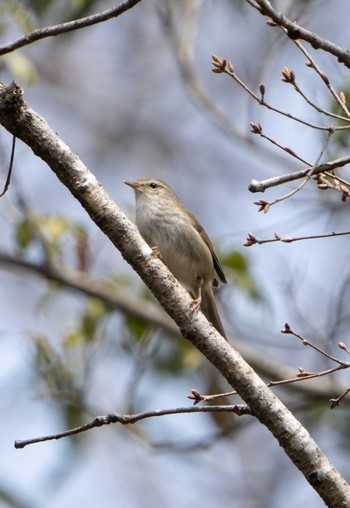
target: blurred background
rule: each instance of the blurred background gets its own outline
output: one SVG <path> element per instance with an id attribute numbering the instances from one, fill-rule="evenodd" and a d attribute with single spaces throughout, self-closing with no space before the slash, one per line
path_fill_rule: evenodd
<path id="1" fill-rule="evenodd" d="M 243 247 L 249 231 L 260 239 L 273 238 L 275 232 L 292 237 L 348 230 L 349 205 L 337 192 L 319 190 L 313 180 L 292 197 L 276 204 L 264 215 L 253 202 L 262 199 L 270 202 L 298 187 L 299 181 L 255 195 L 248 191 L 249 183 L 302 169 L 306 166 L 274 145 L 250 132 L 250 122 L 261 123 L 264 133 L 312 164 L 318 160 L 327 134 L 262 108 L 227 75 L 211 73 L 211 53 L 231 61 L 238 76 L 259 96 L 259 83 L 266 84 L 265 101 L 310 123 L 326 127 L 337 122 L 319 113 L 281 79 L 283 66 L 292 69 L 303 92 L 323 109 L 336 111 L 333 98 L 317 74 L 305 65 L 306 57 L 278 28 L 272 28 L 247 2 L 204 0 L 143 2 L 116 19 L 69 34 L 42 40 L 1 58 L 0 77 L 5 84 L 15 79 L 24 89 L 24 98 L 80 157 L 130 219 L 134 217 L 134 193 L 122 182 L 152 175 L 165 180 L 200 221 L 215 244 L 230 283 L 217 293 L 220 310 L 230 340 L 266 380 L 292 378 L 301 366 L 309 372 L 334 367 L 332 363 L 291 336 L 279 333 L 285 323 L 332 355 L 348 360 L 336 343 L 349 340 L 349 239 L 345 237 Z M 11 187 L 0 201 L 0 451 L 0 507 L 57 508 L 70 506 L 173 507 L 295 508 L 303 503 L 312 508 L 324 505 L 267 431 L 251 417 L 195 415 L 161 417 L 130 426 L 111 425 L 70 438 L 14 450 L 13 441 L 60 432 L 91 420 L 96 414 L 125 413 L 186 406 L 191 388 L 213 394 L 228 387 L 195 349 L 178 335 L 142 282 L 53 174 L 25 145 L 18 141 Z M 339 396 L 348 384 L 346 373 L 274 389 L 344 476 L 348 475 L 349 449 L 348 402 L 330 412 L 329 398 Z M 59 23 L 113 7 L 114 2 L 59 0 L 1 1 L 0 35 L 2 44 L 36 28 Z M 349 47 L 348 0 L 287 0 L 274 3 L 291 19 L 343 47 Z M 349 87 L 348 70 L 328 54 L 308 49 L 338 92 Z M 347 155 L 347 130 L 332 137 L 322 157 L 323 162 Z M 12 140 L 3 128 L 0 132 L 0 182 L 5 182 Z M 95 297 L 95 283 L 110 293 L 113 302 Z"/>

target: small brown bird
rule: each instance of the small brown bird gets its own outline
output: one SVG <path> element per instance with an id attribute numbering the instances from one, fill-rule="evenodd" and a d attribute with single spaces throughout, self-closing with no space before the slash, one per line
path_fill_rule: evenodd
<path id="1" fill-rule="evenodd" d="M 182 204 L 169 186 L 161 180 L 156 178 L 144 178 L 133 182 L 124 182 L 134 189 L 136 198 L 136 223 L 141 234 L 149 245 L 158 249 L 162 260 L 177 279 L 184 285 L 192 291 L 203 313 L 223 337 L 227 339 L 216 305 L 212 288 L 220 285 L 219 281 L 227 283 L 224 273 L 208 235 L 193 214 Z"/>

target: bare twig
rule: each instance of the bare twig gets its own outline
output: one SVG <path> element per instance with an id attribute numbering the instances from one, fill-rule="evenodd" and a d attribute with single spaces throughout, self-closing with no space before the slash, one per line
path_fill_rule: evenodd
<path id="1" fill-rule="evenodd" d="M 262 138 L 265 139 L 285 152 L 289 155 L 295 158 L 301 162 L 307 165 L 312 166 L 312 164 L 308 162 L 296 154 L 291 148 L 283 146 L 275 140 L 264 133 L 261 124 L 257 124 L 253 122 L 250 122 L 251 128 L 251 132 L 258 135 Z"/>
<path id="2" fill-rule="evenodd" d="M 321 151 L 317 158 L 316 162 L 312 165 L 294 152 L 291 148 L 283 146 L 275 140 L 264 134 L 261 125 L 251 121 L 251 132 L 260 136 L 287 153 L 310 167 L 302 176 L 306 179 L 295 189 L 269 203 L 263 200 L 258 201 L 256 204 L 260 206 L 260 211 L 268 212 L 271 206 L 289 198 L 301 190 L 315 173 L 319 170 L 319 163 L 324 154 L 332 135 L 339 129 L 349 129 L 350 125 L 339 127 L 332 126 L 326 127 L 321 127 L 320 130 L 324 130 L 328 134 Z M 260 83 L 260 98 L 239 78 L 235 72 L 233 64 L 229 61 L 223 60 L 215 55 L 212 55 L 213 72 L 219 74 L 226 74 L 233 78 L 243 89 L 261 105 L 283 116 L 286 116 L 291 119 L 313 128 L 319 128 L 319 126 L 306 122 L 295 116 L 273 107 L 265 101 L 265 85 Z M 300 89 L 295 80 L 295 73 L 286 67 L 282 71 L 283 81 L 292 85 L 309 103 L 313 105 Z M 349 194 L 348 189 L 341 189 L 334 185 L 334 189 L 341 192 L 344 202 Z M 253 181 L 249 188 L 252 192 L 257 191 L 253 186 L 253 183 L 256 188 L 256 181 Z M 332 185 L 323 186 L 318 188 L 333 188 Z M 273 181 L 281 181 L 274 178 Z M 258 190 L 262 190 L 261 186 Z M 324 77 L 325 82 L 327 77 Z"/>
<path id="3" fill-rule="evenodd" d="M 348 198 L 350 196 L 350 192 L 349 187 L 350 187 L 350 183 L 345 181 L 339 184 L 339 178 L 335 175 L 327 173 L 327 178 L 323 174 L 319 174 L 317 178 L 317 185 L 318 189 L 323 190 L 327 190 L 331 189 L 335 191 L 340 193 L 342 197 L 342 201 L 345 202 Z"/>
<path id="4" fill-rule="evenodd" d="M 306 372 L 303 368 L 299 368 L 299 374 L 296 376 L 282 380 L 270 381 L 266 383 L 266 387 L 271 387 L 288 385 L 317 378 L 320 378 L 339 371 L 349 368 L 350 364 L 345 363 L 344 361 L 344 365 L 339 365 L 335 367 L 321 371 L 313 372 Z M 222 398 L 230 396 L 238 395 L 236 391 L 232 391 L 223 393 L 213 394 L 208 394 L 202 395 L 197 389 L 192 389 L 191 394 L 187 398 L 194 401 L 194 406 L 201 402 L 208 402 Z"/>
<path id="5" fill-rule="evenodd" d="M 280 176 L 267 179 L 262 181 L 252 180 L 248 188 L 250 192 L 255 193 L 260 192 L 264 192 L 266 189 L 280 185 L 300 179 L 306 177 L 310 170 L 310 168 L 306 168 L 295 172 Z M 350 163 L 350 156 L 345 156 L 345 157 L 334 160 L 324 164 L 319 165 L 314 168 L 313 175 L 316 175 L 320 173 L 333 170 L 344 166 Z"/>
<path id="6" fill-rule="evenodd" d="M 52 440 L 56 440 L 82 433 L 94 428 L 117 423 L 124 425 L 133 424 L 142 420 L 157 417 L 180 414 L 201 413 L 228 412 L 233 413 L 239 416 L 246 415 L 251 415 L 251 411 L 248 406 L 241 404 L 237 405 L 205 406 L 196 406 L 148 411 L 132 415 L 113 413 L 103 416 L 98 416 L 88 423 L 68 430 L 60 433 L 24 440 L 15 440 L 15 449 L 21 449 L 29 445 Z"/>
<path id="7" fill-rule="evenodd" d="M 309 373 L 305 371 L 293 378 L 277 381 L 272 381 L 267 384 L 267 386 L 271 387 L 284 385 L 294 383 L 311 379 L 318 378 L 328 375 L 335 372 L 349 368 L 350 366 L 341 365 L 341 366 L 334 367 L 326 370 Z"/>
<path id="8" fill-rule="evenodd" d="M 213 72 L 217 74 L 225 74 L 232 78 L 236 82 L 257 102 L 262 106 L 266 107 L 267 109 L 297 122 L 301 124 L 316 130 L 324 131 L 335 130 L 340 130 L 345 128 L 343 127 L 338 127 L 334 126 L 326 127 L 309 122 L 302 119 L 273 106 L 266 102 L 262 93 L 260 97 L 248 87 L 248 85 L 241 80 L 235 72 L 233 64 L 231 62 L 227 62 L 225 59 L 221 60 L 220 58 L 215 55 L 212 55 L 212 64 L 214 67 Z"/>
<path id="9" fill-rule="evenodd" d="M 293 331 L 288 323 L 286 323 L 285 328 L 281 330 L 281 333 L 291 335 L 297 338 L 302 342 L 304 346 L 308 346 L 320 353 L 322 355 L 341 366 L 343 368 L 348 368 L 350 367 L 350 363 L 342 360 L 340 360 L 335 357 L 331 355 L 314 344 L 304 337 L 297 333 Z"/>
<path id="10" fill-rule="evenodd" d="M 286 385 L 317 378 L 323 377 L 341 370 L 350 368 L 350 362 L 346 362 L 338 359 L 320 348 L 299 334 L 295 333 L 287 323 L 281 333 L 286 334 L 290 334 L 302 341 L 303 345 L 309 346 L 333 362 L 337 363 L 336 367 L 314 372 L 308 372 L 300 366 L 298 375 L 288 379 L 267 382 L 265 386 L 272 387 Z M 201 402 L 207 402 L 230 396 L 237 395 L 237 391 L 232 391 L 223 393 L 202 395 L 198 390 L 192 389 L 188 398 L 194 401 L 194 406 Z M 339 405 L 341 400 L 350 392 L 349 388 L 337 399 L 330 399 L 331 405 L 331 409 Z M 349 355 L 350 352 L 344 343 L 340 342 L 338 345 L 340 349 L 345 350 Z"/>
<path id="11" fill-rule="evenodd" d="M 325 115 L 326 116 L 337 119 L 343 121 L 349 122 L 349 118 L 339 115 L 330 111 L 326 111 L 326 110 L 319 106 L 314 102 L 303 92 L 301 88 L 297 83 L 296 80 L 293 84 L 293 86 L 296 92 L 313 108 L 318 112 Z M 327 86 L 331 87 L 331 84 Z M 332 88 L 334 91 L 333 87 Z"/>
<path id="12" fill-rule="evenodd" d="M 318 167 L 320 161 L 329 143 L 329 141 L 334 131 L 328 131 L 327 137 L 315 163 L 309 170 L 305 176 L 304 181 L 299 184 L 299 186 L 294 189 L 283 196 L 276 198 L 274 201 L 268 202 L 264 200 L 260 200 L 254 203 L 260 207 L 259 211 L 264 211 L 262 212 L 267 213 L 272 206 L 280 202 L 289 198 L 294 195 L 302 189 L 310 179 L 312 176 L 316 167 Z M 283 149 L 300 160 L 301 160 L 296 154 L 289 149 L 285 148 Z M 350 194 L 347 188 L 345 193 L 345 191 L 343 188 L 342 192 L 343 196 Z M 272 140 L 271 141 L 275 144 L 280 145 Z M 253 124 L 255 129 L 257 127 Z M 304 161 L 306 164 L 310 164 Z M 329 186 L 326 187 L 329 188 Z"/>
<path id="13" fill-rule="evenodd" d="M 201 402 L 203 401 L 207 402 L 215 400 L 219 398 L 221 398 L 229 396 L 237 395 L 237 391 L 224 392 L 226 393 L 212 394 L 203 395 L 197 390 L 192 388 L 191 393 L 187 398 L 194 401 L 194 405 L 196 405 Z"/>
<path id="14" fill-rule="evenodd" d="M 263 244 L 276 242 L 291 243 L 299 241 L 319 239 L 350 235 L 350 230 L 345 232 L 333 232 L 325 234 L 304 236 L 300 237 L 293 237 L 281 236 L 276 231 L 274 234 L 274 238 L 264 240 L 258 239 L 253 233 L 248 233 L 246 241 L 244 246 L 249 247 L 256 244 L 261 245 Z"/>
<path id="15" fill-rule="evenodd" d="M 332 131 L 328 131 L 326 139 L 314 165 L 310 168 L 308 173 L 306 174 L 303 182 L 294 189 L 283 196 L 281 196 L 273 201 L 264 206 L 264 211 L 270 209 L 274 205 L 289 198 L 301 190 L 305 186 L 312 176 L 316 167 L 318 166 L 323 155 L 328 145 L 330 139 L 333 133 Z M 297 158 L 301 160 L 298 156 Z"/>
<path id="16" fill-rule="evenodd" d="M 350 388 L 348 388 L 342 395 L 335 399 L 330 399 L 330 404 L 331 402 L 330 408 L 333 409 L 338 406 L 339 406 L 342 399 L 349 393 L 350 393 Z"/>
<path id="17" fill-rule="evenodd" d="M 297 377 L 302 379 L 306 379 L 324 376 L 335 372 L 341 370 L 350 368 L 350 362 L 346 362 L 335 357 L 319 347 L 304 337 L 297 333 L 293 331 L 288 323 L 286 323 L 284 329 L 281 330 L 281 333 L 285 334 L 289 334 L 297 338 L 302 341 L 303 345 L 310 347 L 328 359 L 332 361 L 337 364 L 337 367 L 313 373 L 306 372 L 303 368 L 299 368 L 299 374 Z M 350 392 L 350 388 L 347 388 L 341 396 L 336 399 L 330 399 L 330 408 L 333 409 L 340 405 L 340 401 Z M 346 345 L 342 342 L 338 342 L 338 347 L 343 350 L 350 354 L 350 352 Z M 295 380 L 287 380 L 279 382 L 278 384 L 285 384 L 288 382 L 294 382 Z M 274 381 L 273 385 L 277 384 Z"/>
<path id="18" fill-rule="evenodd" d="M 0 198 L 6 193 L 10 185 L 12 172 L 13 168 L 14 157 L 15 151 L 16 142 L 16 138 L 17 137 L 13 136 L 11 152 L 10 161 L 9 167 L 5 184 L 3 190 L 0 195 Z"/>
<path id="19" fill-rule="evenodd" d="M 277 198 L 273 201 L 269 202 L 263 200 L 253 203 L 261 207 L 260 208 L 259 211 L 264 211 L 262 212 L 267 213 L 272 206 L 278 203 L 290 198 L 302 189 L 310 179 L 312 176 L 316 167 L 318 167 L 320 161 L 328 145 L 333 132 L 332 131 L 328 131 L 327 137 L 315 163 L 309 170 L 304 179 L 296 188 L 284 195 Z M 284 148 L 285 151 L 289 153 L 293 156 L 311 166 L 312 165 L 303 160 L 288 148 Z M 346 189 L 347 193 L 343 190 L 341 191 L 344 196 L 350 192 Z M 281 146 L 273 140 L 270 141 L 278 146 Z M 256 127 L 254 123 L 254 127 Z"/>
<path id="20" fill-rule="evenodd" d="M 314 69 L 321 78 L 329 90 L 340 107 L 345 113 L 346 117 L 343 117 L 330 112 L 327 112 L 321 109 L 320 108 L 320 112 L 325 114 L 331 117 L 349 121 L 350 113 L 344 102 L 336 91 L 326 75 L 317 64 L 311 55 L 301 43 L 300 41 L 294 40 L 293 42 L 308 59 L 307 66 Z M 310 104 L 312 105 L 317 109 L 316 105 Z"/>
<path id="21" fill-rule="evenodd" d="M 97 24 L 119 16 L 139 3 L 142 0 L 126 0 L 117 6 L 99 13 L 75 20 L 47 27 L 36 29 L 30 33 L 20 37 L 14 41 L 6 43 L 0 46 L 0 56 L 11 52 L 17 49 L 28 45 L 36 41 L 50 37 L 59 35 Z"/>

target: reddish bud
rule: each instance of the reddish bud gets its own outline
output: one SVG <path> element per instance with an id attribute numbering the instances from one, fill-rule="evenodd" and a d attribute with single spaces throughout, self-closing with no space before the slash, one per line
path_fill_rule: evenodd
<path id="1" fill-rule="evenodd" d="M 251 132 L 255 134 L 259 134 L 259 136 L 262 132 L 262 127 L 260 123 L 259 124 L 253 123 L 255 122 L 250 122 L 251 130 Z"/>
<path id="2" fill-rule="evenodd" d="M 194 401 L 194 405 L 198 404 L 200 401 L 204 400 L 204 398 L 197 390 L 193 389 L 191 391 L 191 396 L 190 394 L 187 398 Z"/>
<path id="3" fill-rule="evenodd" d="M 253 203 L 256 205 L 260 207 L 258 211 L 264 211 L 262 212 L 267 213 L 269 210 L 270 206 L 268 202 L 264 200 L 260 200 L 256 202 Z"/>
<path id="4" fill-rule="evenodd" d="M 212 64 L 215 66 L 221 66 L 221 61 L 216 55 L 212 54 Z"/>
<path id="5" fill-rule="evenodd" d="M 295 72 L 286 67 L 284 67 L 282 71 L 282 75 L 283 77 L 282 81 L 288 83 L 294 83 L 295 81 Z"/>
<path id="6" fill-rule="evenodd" d="M 281 333 L 287 334 L 291 333 L 291 328 L 289 324 L 287 323 L 285 323 L 284 327 L 285 328 L 281 330 Z"/>
<path id="7" fill-rule="evenodd" d="M 252 233 L 248 233 L 247 239 L 246 240 L 246 244 L 245 242 L 244 246 L 248 247 L 253 245 L 257 243 L 259 243 L 258 242 L 256 238 Z"/>
<path id="8" fill-rule="evenodd" d="M 299 370 L 299 374 L 297 374 L 297 377 L 305 377 L 309 376 L 309 373 L 305 371 L 306 370 L 302 367 L 299 367 L 298 370 Z"/>
<path id="9" fill-rule="evenodd" d="M 328 77 L 325 73 L 321 72 L 320 71 L 320 75 L 323 80 L 327 86 L 328 84 L 329 86 L 330 82 Z"/>
<path id="10" fill-rule="evenodd" d="M 330 409 L 334 409 L 336 407 L 340 405 L 339 400 L 340 399 L 330 399 Z"/>
<path id="11" fill-rule="evenodd" d="M 294 156 L 296 155 L 294 151 L 290 148 L 288 147 L 284 147 L 284 149 L 285 151 L 293 156 Z"/>

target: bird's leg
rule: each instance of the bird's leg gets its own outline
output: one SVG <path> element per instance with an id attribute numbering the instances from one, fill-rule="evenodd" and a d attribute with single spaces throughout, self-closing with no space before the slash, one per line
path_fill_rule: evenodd
<path id="1" fill-rule="evenodd" d="M 151 246 L 153 256 L 158 258 L 161 259 L 162 259 L 161 253 L 160 252 L 158 246 L 153 246 L 152 248 Z"/>
<path id="2" fill-rule="evenodd" d="M 199 276 L 197 277 L 198 287 L 198 293 L 196 298 L 191 302 L 192 312 L 195 312 L 199 310 L 200 308 L 201 303 L 202 299 L 201 290 L 203 283 L 203 278 Z"/>

